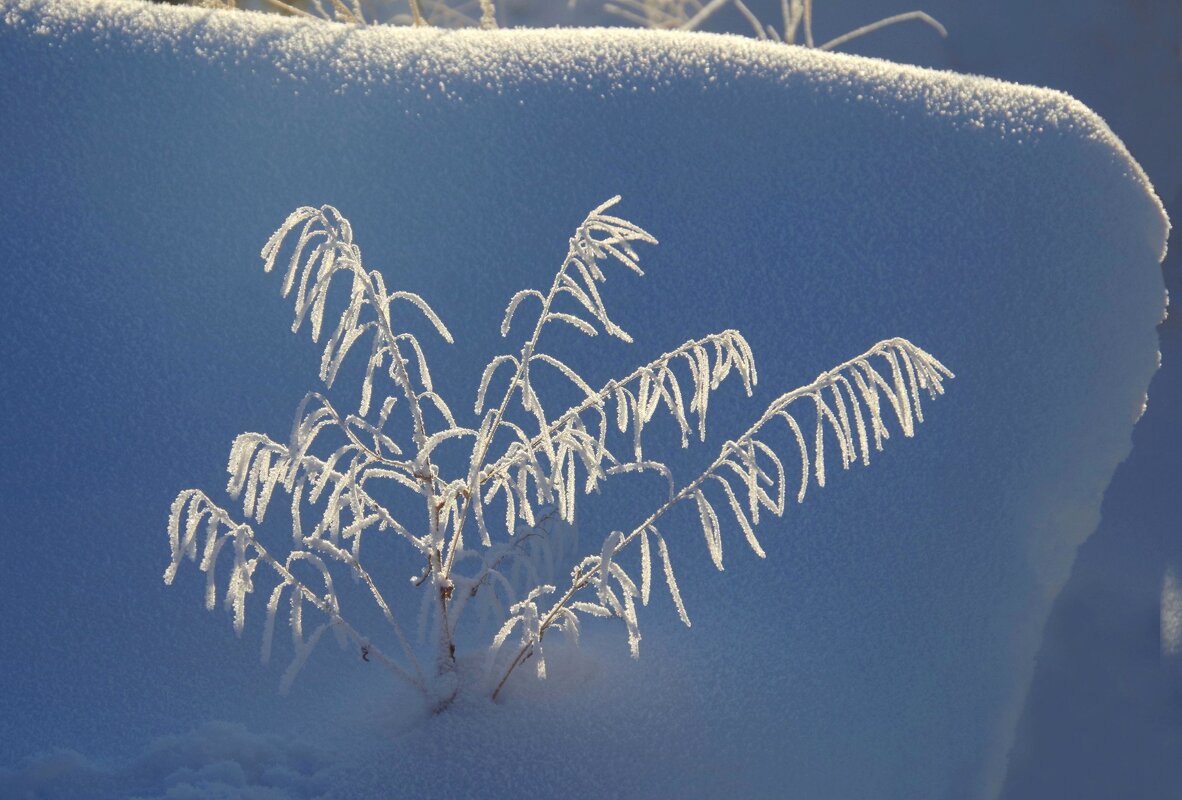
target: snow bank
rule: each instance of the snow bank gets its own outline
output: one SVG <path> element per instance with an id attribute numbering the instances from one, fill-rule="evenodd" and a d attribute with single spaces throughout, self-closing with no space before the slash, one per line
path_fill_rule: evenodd
<path id="1" fill-rule="evenodd" d="M 395 784 L 449 795 L 536 792 L 546 797 L 599 778 L 605 795 L 746 793 L 754 796 L 946 798 L 984 797 L 995 790 L 1044 619 L 1077 545 L 1095 527 L 1102 491 L 1124 453 L 1156 361 L 1165 219 L 1143 173 L 1099 117 L 1061 93 L 723 37 L 612 31 L 457 33 L 346 28 L 252 15 L 110 3 L 3 0 L 0 29 L 0 228 L 6 388 L 0 400 L 7 552 L 0 573 L 1 764 L 56 747 L 129 760 L 150 739 L 217 719 L 359 742 L 336 793 Z M 284 432 L 297 399 L 314 384 L 315 347 L 288 334 L 289 310 L 255 256 L 268 235 L 296 205 L 332 203 L 350 218 L 369 264 L 432 302 L 459 339 L 431 362 L 437 383 L 471 397 L 509 294 L 548 279 L 585 212 L 620 192 L 620 211 L 662 240 L 643 254 L 647 277 L 613 282 L 608 301 L 637 344 L 572 350 L 591 380 L 662 353 L 690 336 L 737 326 L 751 340 L 762 376 L 756 401 L 732 395 L 711 402 L 715 443 L 742 430 L 774 396 L 890 335 L 908 336 L 958 373 L 915 440 L 894 443 L 869 470 L 842 476 L 765 533 L 766 563 L 732 546 L 719 576 L 689 521 L 674 553 L 694 629 L 682 630 L 668 600 L 647 608 L 641 662 L 629 663 L 621 630 L 593 638 L 610 649 L 551 667 L 553 687 L 518 682 L 504 708 L 466 707 L 447 720 L 400 719 L 365 662 L 330 650 L 318 653 L 287 700 L 277 696 L 278 669 L 257 666 L 258 615 L 237 643 L 223 618 L 203 612 L 195 574 L 164 591 L 166 509 L 179 488 L 219 485 L 228 442 L 243 429 Z M 582 517 L 587 542 L 634 517 L 636 497 L 616 498 Z M 423 751 L 424 733 L 448 737 L 445 752 Z M 690 453 L 683 476 L 715 450 Z"/>
<path id="2" fill-rule="evenodd" d="M 324 797 L 338 781 L 322 750 L 306 743 L 292 742 L 282 737 L 253 735 L 241 725 L 210 722 L 182 735 L 165 736 L 153 742 L 147 750 L 129 763 L 112 765 L 94 761 L 74 751 L 61 750 L 24 759 L 12 769 L 0 768 L 0 790 L 6 797 L 21 798 L 30 797 L 77 798 L 87 800 L 98 797 L 135 797 L 144 800 L 208 800 L 215 797 L 230 800 L 301 800 Z"/>

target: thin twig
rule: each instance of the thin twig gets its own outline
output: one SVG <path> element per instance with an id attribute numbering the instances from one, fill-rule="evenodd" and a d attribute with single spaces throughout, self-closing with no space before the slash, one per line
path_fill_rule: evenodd
<path id="1" fill-rule="evenodd" d="M 695 29 L 731 0 L 711 0 L 703 8 L 688 21 L 681 26 L 679 30 L 691 31 Z"/>
<path id="2" fill-rule="evenodd" d="M 741 0 L 733 0 L 735 6 L 753 28 L 755 35 L 758 40 L 767 41 L 767 36 L 761 27 L 758 19 Z"/>
<path id="3" fill-rule="evenodd" d="M 289 14 L 301 16 L 312 19 L 320 20 L 321 18 L 315 15 L 286 3 L 281 0 L 265 0 L 265 2 L 274 7 Z"/>
<path id="4" fill-rule="evenodd" d="M 885 27 L 895 24 L 908 21 L 919 21 L 928 25 L 937 31 L 941 37 L 947 38 L 947 29 L 931 16 L 921 11 L 912 11 L 885 18 L 861 27 L 833 39 L 820 45 L 818 49 L 825 51 L 832 50 L 852 40 Z"/>

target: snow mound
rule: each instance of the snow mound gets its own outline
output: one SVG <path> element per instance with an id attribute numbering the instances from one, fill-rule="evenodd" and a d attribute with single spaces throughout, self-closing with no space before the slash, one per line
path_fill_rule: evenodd
<path id="1" fill-rule="evenodd" d="M 1045 617 L 1079 543 L 1095 528 L 1103 489 L 1127 449 L 1157 358 L 1166 218 L 1143 173 L 1101 119 L 1063 93 L 725 37 L 608 30 L 457 32 L 369 29 L 137 3 L 0 0 L 0 239 L 4 244 L 0 336 L 5 348 L 2 512 L 8 531 L 0 584 L 0 764 L 57 747 L 128 760 L 150 739 L 217 719 L 355 742 L 334 793 L 448 777 L 442 795 L 554 795 L 604 775 L 604 795 L 704 796 L 721 789 L 751 796 L 977 798 L 996 790 Z M 888 448 L 871 469 L 832 476 L 828 488 L 762 532 L 767 562 L 732 547 L 720 575 L 690 523 L 669 541 L 694 629 L 684 630 L 667 598 L 645 609 L 645 653 L 629 663 L 622 630 L 591 631 L 592 653 L 550 666 L 555 693 L 522 679 L 499 707 L 475 706 L 444 720 L 402 719 L 365 661 L 327 649 L 316 654 L 287 700 L 277 696 L 278 669 L 258 666 L 258 627 L 235 641 L 225 618 L 204 613 L 196 573 L 163 588 L 168 504 L 184 486 L 219 486 L 229 441 L 244 429 L 285 433 L 296 401 L 315 384 L 316 347 L 287 333 L 290 311 L 256 257 L 267 237 L 296 206 L 333 204 L 349 218 L 369 265 L 383 267 L 388 284 L 424 295 L 456 335 L 457 346 L 433 354 L 432 371 L 459 409 L 475 392 L 482 366 L 504 346 L 495 335 L 506 298 L 550 277 L 585 212 L 618 193 L 621 212 L 662 241 L 645 253 L 646 278 L 612 284 L 608 301 L 636 345 L 570 343 L 567 358 L 593 384 L 703 333 L 738 327 L 760 363 L 760 390 L 749 404 L 737 393 L 711 400 L 715 444 L 744 430 L 771 398 L 889 336 L 906 336 L 958 373 L 916 437 Z M 647 509 L 653 496 L 614 495 L 583 511 L 580 537 L 592 544 Z M 668 459 L 690 477 L 715 446 L 679 453 L 672 435 Z M 423 750 L 424 734 L 448 738 L 445 750 Z"/>
<path id="2" fill-rule="evenodd" d="M 144 800 L 311 800 L 326 797 L 335 781 L 324 754 L 316 747 L 275 736 L 254 735 L 239 724 L 209 722 L 186 734 L 166 736 L 152 742 L 146 750 L 129 763 L 112 765 L 90 760 L 76 751 L 62 750 L 24 759 L 15 769 L 0 768 L 0 790 L 5 796 L 92 800 L 108 797 L 137 798 Z"/>

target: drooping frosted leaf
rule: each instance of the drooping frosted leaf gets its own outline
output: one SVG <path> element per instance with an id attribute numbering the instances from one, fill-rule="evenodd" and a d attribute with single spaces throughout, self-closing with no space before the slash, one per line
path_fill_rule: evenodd
<path id="1" fill-rule="evenodd" d="M 413 334 L 407 333 L 396 335 L 395 340 L 401 342 L 405 342 L 410 345 L 411 349 L 414 354 L 421 384 L 427 392 L 433 392 L 433 384 L 427 360 L 425 355 L 417 339 Z"/>
<path id="2" fill-rule="evenodd" d="M 739 503 L 729 483 L 720 476 L 713 476 L 723 487 L 732 511 L 744 534 L 750 547 L 761 558 L 766 558 L 766 554 L 758 542 L 751 524 Z"/>
<path id="3" fill-rule="evenodd" d="M 574 315 L 560 312 L 550 312 L 547 316 L 547 321 L 552 320 L 562 322 L 591 337 L 597 336 L 598 333 L 594 327 L 582 319 Z"/>
<path id="4" fill-rule="evenodd" d="M 279 603 L 287 584 L 284 582 L 277 585 L 272 592 L 266 607 L 266 616 L 261 654 L 261 660 L 263 664 L 269 663 L 272 648 L 274 628 Z"/>
<path id="5" fill-rule="evenodd" d="M 803 502 L 806 494 L 809 478 L 810 461 L 803 433 L 795 419 L 790 413 L 785 411 L 780 414 L 785 420 L 796 438 L 802 467 L 800 484 L 797 499 L 798 503 Z"/>
<path id="6" fill-rule="evenodd" d="M 429 304 L 420 296 L 412 292 L 404 291 L 398 291 L 391 294 L 389 298 L 391 302 L 400 299 L 411 303 L 431 322 L 433 326 L 446 343 L 451 344 L 455 342 L 450 332 Z"/>
<path id="7" fill-rule="evenodd" d="M 508 335 L 513 317 L 520 303 L 528 297 L 536 297 L 544 303 L 546 298 L 538 291 L 534 289 L 527 289 L 516 292 L 513 296 L 506 307 L 502 323 L 500 329 L 500 333 L 503 338 Z"/>
<path id="8" fill-rule="evenodd" d="M 479 414 L 484 410 L 485 398 L 490 382 L 498 367 L 506 363 L 513 363 L 515 370 L 519 364 L 518 359 L 514 356 L 506 354 L 495 357 L 485 368 L 482 375 L 474 405 L 474 413 Z"/>
<path id="9" fill-rule="evenodd" d="M 712 506 L 706 498 L 703 492 L 699 490 L 694 493 L 694 498 L 697 504 L 701 525 L 711 558 L 716 568 L 721 571 L 723 570 L 722 554 L 722 545 L 717 515 Z"/>
<path id="10" fill-rule="evenodd" d="M 662 562 L 666 583 L 670 591 L 671 596 L 681 620 L 687 627 L 691 627 L 691 622 L 686 611 L 675 576 L 665 541 L 656 528 L 650 526 L 650 530 L 657 542 L 659 555 Z"/>
<path id="11" fill-rule="evenodd" d="M 651 585 L 651 557 L 650 546 L 648 538 L 649 534 L 648 529 L 642 529 L 640 533 L 641 563 L 641 596 L 642 604 L 647 606 L 649 601 Z"/>

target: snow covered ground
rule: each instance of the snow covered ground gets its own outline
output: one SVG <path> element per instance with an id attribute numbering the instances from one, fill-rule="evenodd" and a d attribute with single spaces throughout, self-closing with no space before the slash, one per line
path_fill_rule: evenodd
<path id="1" fill-rule="evenodd" d="M 1182 793 L 1182 707 L 1178 699 L 1182 681 L 1176 658 L 1162 658 L 1160 636 L 1161 598 L 1167 572 L 1182 563 L 1182 511 L 1176 490 L 1182 458 L 1182 318 L 1175 309 L 1160 329 L 1163 366 L 1151 384 L 1149 409 L 1134 433 L 1134 451 L 1119 469 L 1106 496 L 1100 527 L 1081 548 L 1071 576 L 1049 619 L 1035 677 L 1015 743 L 1004 799 L 1170 797 Z M 1102 115 L 1145 168 L 1175 225 L 1163 271 L 1172 298 L 1182 297 L 1182 244 L 1176 222 L 1182 218 L 1182 5 L 1172 0 L 966 3 L 938 0 L 921 5 L 950 29 L 945 41 L 918 25 L 894 28 L 847 45 L 844 50 L 922 65 L 993 76 L 1068 91 Z M 818 8 L 817 24 L 826 36 L 905 9 L 891 0 L 830 0 Z"/>
<path id="2" fill-rule="evenodd" d="M 945 798 L 996 797 L 1006 779 L 1006 755 L 1019 731 L 1007 793 L 1037 797 L 1071 754 L 1047 750 L 1066 703 L 1037 680 L 1030 704 L 1025 696 L 1047 616 L 1079 544 L 1097 527 L 1101 496 L 1129 440 L 1156 357 L 1165 220 L 1143 174 L 1102 121 L 1077 102 L 1053 92 L 727 38 L 623 33 L 454 34 L 328 27 L 254 16 L 133 5 L 3 0 L 0 186 L 6 364 L 3 515 L 10 528 L 0 578 L 0 788 L 6 796 L 314 796 L 555 794 Z M 682 629 L 667 598 L 645 610 L 642 660 L 631 662 L 618 627 L 590 631 L 582 653 L 557 653 L 547 685 L 521 680 L 497 709 L 471 698 L 441 718 L 422 718 L 355 654 L 323 649 L 286 699 L 275 692 L 280 668 L 258 666 L 259 615 L 236 641 L 223 614 L 203 611 L 195 573 L 165 589 L 167 505 L 184 486 L 219 487 L 228 442 L 243 429 L 284 432 L 296 400 L 314 384 L 315 347 L 287 333 L 289 309 L 254 254 L 295 205 L 333 203 L 351 218 L 362 250 L 393 282 L 429 297 L 460 341 L 433 361 L 437 382 L 466 395 L 490 355 L 504 298 L 551 275 L 574 226 L 592 206 L 619 192 L 622 212 L 662 240 L 644 252 L 645 279 L 612 278 L 609 299 L 638 344 L 599 350 L 588 370 L 638 363 L 698 334 L 733 326 L 748 334 L 761 368 L 761 393 L 749 404 L 736 392 L 711 404 L 717 442 L 741 430 L 773 396 L 889 335 L 907 335 L 958 372 L 914 440 L 894 440 L 869 469 L 841 475 L 764 534 L 770 558 L 759 563 L 731 537 L 725 574 L 716 574 L 693 527 L 674 552 L 694 627 Z M 1140 796 L 1177 784 L 1162 763 L 1177 716 L 1129 723 L 1153 772 Z M 1053 618 L 1042 665 L 1074 660 L 1070 605 L 1098 595 L 1068 591 Z M 618 494 L 583 515 L 591 541 L 639 500 Z M 1140 485 L 1124 495 L 1160 532 L 1170 519 Z M 1179 176 L 1149 143 L 1145 162 L 1160 192 Z M 1148 644 L 1148 630 L 1103 662 L 1118 671 Z M 1145 578 L 1149 557 L 1132 559 L 1113 596 Z M 1104 511 L 1119 507 L 1120 472 Z"/>

